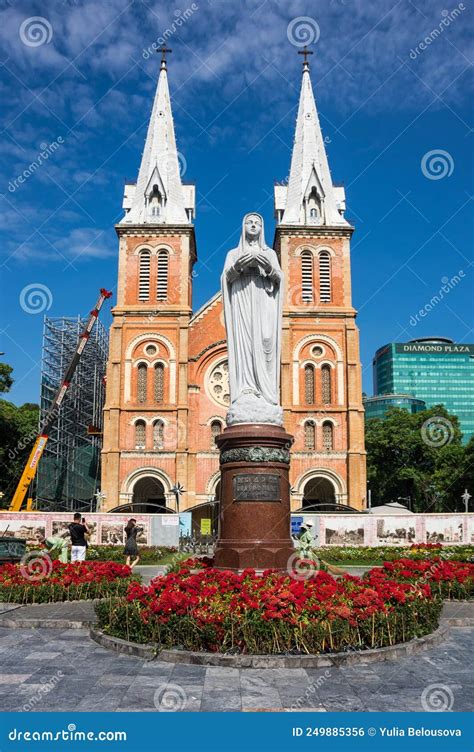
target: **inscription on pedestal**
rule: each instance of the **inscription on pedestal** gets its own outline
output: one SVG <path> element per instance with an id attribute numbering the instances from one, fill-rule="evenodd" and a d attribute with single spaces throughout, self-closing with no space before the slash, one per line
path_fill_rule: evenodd
<path id="1" fill-rule="evenodd" d="M 280 484 L 280 476 L 269 474 L 241 474 L 233 476 L 233 501 L 281 501 Z"/>

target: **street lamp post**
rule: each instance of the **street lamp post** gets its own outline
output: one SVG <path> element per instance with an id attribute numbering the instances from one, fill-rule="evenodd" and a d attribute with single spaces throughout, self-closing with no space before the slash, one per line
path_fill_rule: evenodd
<path id="1" fill-rule="evenodd" d="M 408 503 L 408 508 L 411 512 L 411 496 L 406 496 L 408 497 L 397 497 L 397 501 L 407 501 Z"/>

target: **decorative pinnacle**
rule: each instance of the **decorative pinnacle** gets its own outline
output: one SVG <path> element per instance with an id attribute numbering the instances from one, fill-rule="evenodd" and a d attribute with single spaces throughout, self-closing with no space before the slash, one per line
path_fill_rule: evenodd
<path id="1" fill-rule="evenodd" d="M 161 48 L 157 48 L 156 52 L 159 53 L 160 51 L 162 56 L 161 59 L 161 63 L 160 68 L 161 70 L 165 70 L 167 69 L 166 60 L 166 54 L 168 53 L 172 53 L 172 50 L 168 48 L 167 49 L 165 44 Z"/>
<path id="2" fill-rule="evenodd" d="M 298 54 L 304 56 L 303 68 L 303 72 L 308 71 L 309 71 L 309 63 L 307 59 L 308 56 L 314 54 L 313 51 L 309 50 L 308 49 L 307 45 L 305 45 L 302 50 L 298 50 Z"/>

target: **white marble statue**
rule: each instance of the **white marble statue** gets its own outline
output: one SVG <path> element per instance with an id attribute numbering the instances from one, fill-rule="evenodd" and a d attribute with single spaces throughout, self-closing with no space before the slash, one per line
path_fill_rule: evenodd
<path id="1" fill-rule="evenodd" d="M 263 219 L 257 212 L 244 215 L 241 238 L 238 247 L 228 252 L 221 281 L 227 337 L 231 404 L 227 416 L 228 426 L 238 423 L 268 423 L 283 425 L 283 415 L 279 397 L 282 314 L 282 290 L 283 276 L 276 253 L 265 244 Z"/>

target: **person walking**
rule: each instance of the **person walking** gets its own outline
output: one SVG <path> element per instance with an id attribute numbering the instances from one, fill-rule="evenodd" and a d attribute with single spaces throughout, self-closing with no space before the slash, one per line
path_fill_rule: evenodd
<path id="1" fill-rule="evenodd" d="M 143 529 L 138 527 L 134 518 L 131 518 L 128 522 L 125 528 L 126 540 L 124 551 L 126 558 L 126 564 L 133 569 L 140 559 L 137 543 L 137 536 Z M 134 560 L 132 561 L 133 556 Z"/>
<path id="2" fill-rule="evenodd" d="M 84 561 L 86 558 L 87 542 L 85 536 L 89 534 L 89 529 L 86 523 L 85 518 L 81 517 L 81 513 L 74 513 L 74 521 L 69 526 L 69 531 L 71 539 L 71 561 Z"/>

